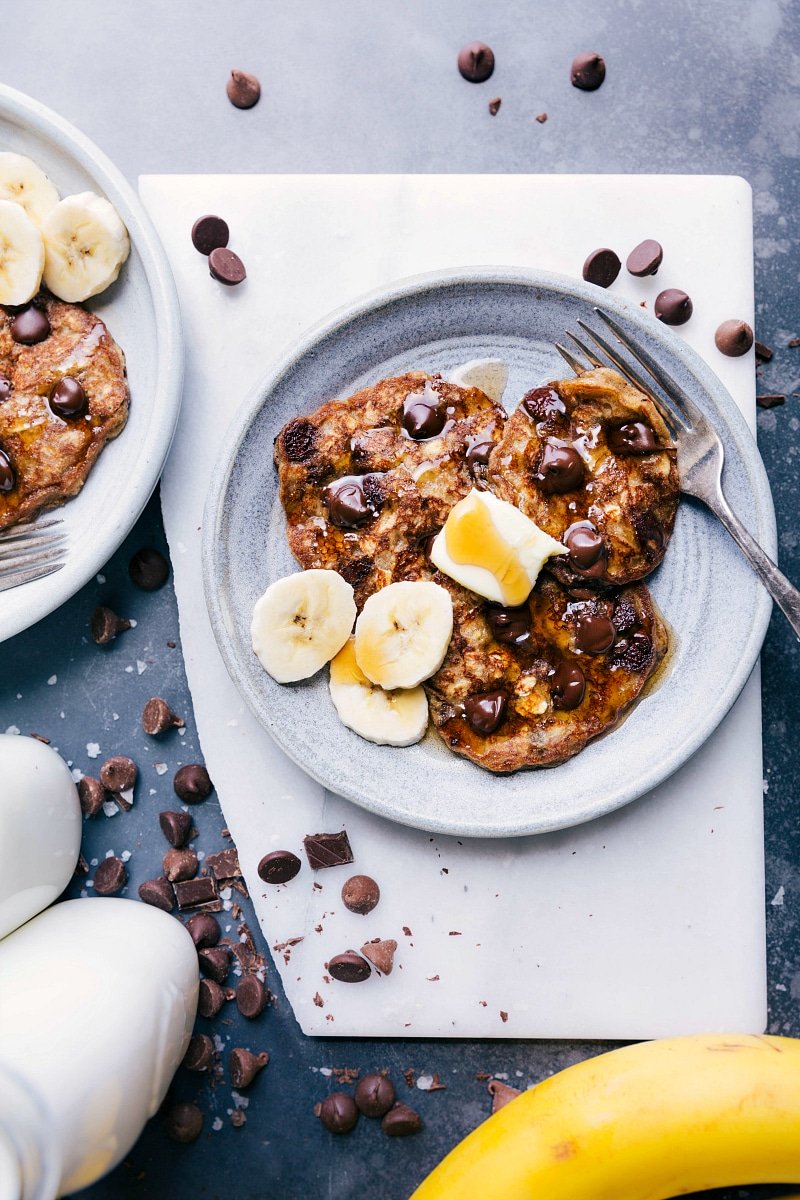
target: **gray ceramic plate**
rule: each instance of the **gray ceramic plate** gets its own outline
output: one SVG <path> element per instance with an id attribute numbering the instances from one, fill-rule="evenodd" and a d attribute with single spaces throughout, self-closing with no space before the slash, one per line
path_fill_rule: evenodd
<path id="1" fill-rule="evenodd" d="M 288 549 L 272 460 L 273 439 L 287 420 L 376 380 L 413 368 L 446 372 L 474 357 L 499 356 L 510 362 L 507 409 L 530 387 L 563 374 L 566 368 L 552 345 L 580 317 L 588 317 L 598 300 L 650 349 L 710 414 L 726 445 L 725 488 L 731 504 L 768 552 L 774 553 L 775 535 L 771 495 L 756 444 L 735 403 L 712 372 L 686 344 L 640 310 L 585 285 L 553 275 L 509 269 L 470 269 L 400 282 L 337 313 L 311 331 L 245 403 L 228 432 L 207 500 L 203 542 L 206 597 L 215 635 L 230 674 L 256 715 L 283 750 L 328 788 L 378 814 L 426 830 L 471 836 L 505 836 L 547 831 L 583 822 L 619 807 L 657 785 L 688 759 L 711 733 L 736 699 L 757 659 L 772 604 L 728 536 L 704 510 L 684 500 L 665 561 L 649 583 L 674 634 L 674 651 L 661 684 L 635 708 L 621 726 L 563 765 L 497 777 L 451 754 L 433 731 L 414 748 L 376 747 L 342 726 L 329 699 L 326 669 L 304 684 L 280 687 L 261 669 L 250 647 L 249 630 L 252 605 L 272 580 L 298 569 Z"/>
<path id="2" fill-rule="evenodd" d="M 157 235 L 134 191 L 104 154 L 77 130 L 34 99 L 0 85 L 0 150 L 11 150 L 32 157 L 49 176 L 62 195 L 89 190 L 105 195 L 116 207 L 131 235 L 131 254 L 114 286 L 89 302 L 125 352 L 131 393 L 130 417 L 124 430 L 102 453 L 80 494 L 56 511 L 63 517 L 69 537 L 67 564 L 59 572 L 0 594 L 0 641 L 35 623 L 70 597 L 101 568 L 129 532 L 156 485 L 172 439 L 180 407 L 183 358 L 177 297 L 168 262 Z"/>

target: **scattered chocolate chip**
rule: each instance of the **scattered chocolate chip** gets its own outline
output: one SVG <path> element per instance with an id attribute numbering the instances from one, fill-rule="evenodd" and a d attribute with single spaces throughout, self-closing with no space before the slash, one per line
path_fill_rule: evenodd
<path id="1" fill-rule="evenodd" d="M 757 340 L 754 342 L 756 358 L 762 361 L 769 362 L 773 356 L 773 350 L 767 345 Z"/>
<path id="2" fill-rule="evenodd" d="M 380 890 L 378 884 L 371 877 L 364 875 L 355 875 L 346 881 L 342 887 L 341 896 L 346 908 L 355 913 L 366 915 L 376 907 L 380 899 Z"/>
<path id="3" fill-rule="evenodd" d="M 169 575 L 169 564 L 166 558 L 157 550 L 153 548 L 142 548 L 131 557 L 128 566 L 129 575 L 134 585 L 145 591 L 152 591 L 157 590 L 165 584 Z"/>
<path id="4" fill-rule="evenodd" d="M 191 879 L 196 875 L 198 868 L 198 859 L 194 850 L 187 848 L 172 848 L 163 856 L 162 865 L 165 876 L 172 883 Z"/>
<path id="5" fill-rule="evenodd" d="M 196 250 L 203 255 L 209 255 L 213 250 L 227 246 L 229 238 L 229 228 L 227 224 L 221 217 L 209 214 L 200 217 L 194 222 L 191 232 L 191 240 Z"/>
<path id="6" fill-rule="evenodd" d="M 96 869 L 94 879 L 94 889 L 96 894 L 100 896 L 111 896 L 121 891 L 127 882 L 127 872 L 124 864 L 120 858 L 109 856 L 101 861 Z"/>
<path id="7" fill-rule="evenodd" d="M 208 876 L 202 876 L 186 881 L 179 882 L 174 886 L 179 909 L 183 911 L 211 904 L 218 905 L 217 912 L 221 909 L 222 905 L 219 899 L 216 882 Z"/>
<path id="8" fill-rule="evenodd" d="M 200 980 L 198 996 L 198 1013 L 205 1018 L 211 1019 L 218 1015 L 226 1000 L 226 991 L 215 980 L 205 978 Z"/>
<path id="9" fill-rule="evenodd" d="M 584 653 L 592 655 L 598 655 L 606 653 L 614 644 L 616 636 L 616 630 L 612 620 L 603 614 L 587 612 L 580 615 L 576 622 L 575 643 L 576 649 Z"/>
<path id="10" fill-rule="evenodd" d="M 18 312 L 11 322 L 10 330 L 13 340 L 19 344 L 28 345 L 38 344 L 47 338 L 52 330 L 46 313 L 36 305 L 32 304 Z"/>
<path id="11" fill-rule="evenodd" d="M 493 73 L 495 65 L 495 58 L 492 49 L 484 43 L 477 41 L 465 46 L 460 50 L 457 59 L 458 70 L 464 79 L 473 83 L 481 83 L 489 79 Z"/>
<path id="12" fill-rule="evenodd" d="M 353 856 L 346 830 L 336 833 L 326 833 L 304 836 L 303 843 L 309 866 L 315 870 L 353 863 Z"/>
<path id="13" fill-rule="evenodd" d="M 187 1070 L 194 1072 L 205 1072 L 211 1069 L 214 1063 L 214 1046 L 211 1038 L 205 1034 L 197 1034 L 191 1038 L 185 1055 L 182 1064 Z"/>
<path id="14" fill-rule="evenodd" d="M 13 388 L 13 384 L 11 380 L 3 374 L 0 374 L 0 403 L 5 402 L 9 397 Z"/>
<path id="15" fill-rule="evenodd" d="M 205 865 L 213 876 L 218 880 L 228 880 L 241 877 L 242 873 L 239 862 L 238 851 L 233 847 L 215 854 L 209 855 L 205 858 Z"/>
<path id="16" fill-rule="evenodd" d="M 167 840 L 173 847 L 180 848 L 188 841 L 192 828 L 192 819 L 191 814 L 181 811 L 167 811 L 159 814 L 159 823 L 162 831 Z"/>
<path id="17" fill-rule="evenodd" d="M 165 1128 L 168 1136 L 173 1140 L 182 1144 L 188 1144 L 196 1141 L 202 1132 L 203 1124 L 203 1114 L 196 1105 L 189 1103 L 181 1103 L 173 1106 L 166 1115 Z"/>
<path id="18" fill-rule="evenodd" d="M 531 631 L 531 622 L 530 611 L 527 605 L 515 607 L 509 607 L 487 602 L 486 609 L 486 617 L 495 640 L 504 644 L 517 645 L 522 645 L 530 639 Z"/>
<path id="19" fill-rule="evenodd" d="M 325 1129 L 332 1133 L 343 1134 L 351 1131 L 357 1123 L 359 1111 L 353 1098 L 345 1092 L 334 1092 L 329 1095 L 320 1103 L 314 1106 L 314 1115 L 318 1117 Z"/>
<path id="20" fill-rule="evenodd" d="M 331 976 L 340 982 L 349 983 L 356 983 L 364 981 L 371 975 L 371 969 L 369 963 L 362 957 L 351 950 L 335 956 L 329 961 L 328 970 Z"/>
<path id="21" fill-rule="evenodd" d="M 175 905 L 175 896 L 173 888 L 167 879 L 161 877 L 148 880 L 139 885 L 138 892 L 139 897 L 143 902 L 171 913 Z"/>
<path id="22" fill-rule="evenodd" d="M 582 276 L 584 280 L 603 288 L 609 288 L 617 278 L 621 269 L 621 261 L 616 253 L 608 248 L 600 248 L 591 252 L 584 262 L 582 270 Z"/>
<path id="23" fill-rule="evenodd" d="M 143 731 L 150 736 L 157 736 L 172 728 L 183 728 L 185 723 L 182 718 L 173 713 L 166 701 L 160 698 L 154 697 L 145 704 L 142 716 Z"/>
<path id="24" fill-rule="evenodd" d="M 277 850 L 269 853 L 262 857 L 257 868 L 259 877 L 265 882 L 274 885 L 287 883 L 297 875 L 301 868 L 301 860 L 293 853 L 287 850 Z"/>
<path id="25" fill-rule="evenodd" d="M 382 1131 L 389 1136 L 407 1136 L 419 1132 L 423 1126 L 421 1116 L 414 1110 L 400 1101 L 388 1111 L 381 1122 Z"/>
<path id="26" fill-rule="evenodd" d="M 544 444 L 539 461 L 538 467 L 533 476 L 541 491 L 547 494 L 564 494 L 577 489 L 583 484 L 585 472 L 584 464 L 578 452 L 572 446 L 561 445 L 547 438 Z"/>
<path id="27" fill-rule="evenodd" d="M 762 408 L 769 409 L 785 404 L 786 396 L 782 394 L 764 394 L 756 397 L 756 401 L 757 405 Z"/>
<path id="28" fill-rule="evenodd" d="M 246 269 L 240 257 L 233 251 L 226 247 L 220 247 L 211 251 L 208 259 L 210 275 L 217 281 L 227 286 L 235 286 L 246 280 Z"/>
<path id="29" fill-rule="evenodd" d="M 106 796 L 105 789 L 98 779 L 85 775 L 78 783 L 78 792 L 81 809 L 85 816 L 92 818 L 99 814 Z"/>
<path id="30" fill-rule="evenodd" d="M 491 116 L 496 116 L 501 106 L 502 100 L 500 97 L 496 97 L 489 102 L 488 109 Z"/>
<path id="31" fill-rule="evenodd" d="M 269 1062 L 269 1054 L 265 1051 L 256 1055 L 244 1048 L 233 1048 L 230 1053 L 228 1061 L 229 1074 L 232 1086 L 237 1090 L 248 1087 L 253 1081 L 256 1076 Z"/>
<path id="32" fill-rule="evenodd" d="M 216 919 L 211 914 L 202 913 L 191 916 L 186 923 L 186 928 L 198 950 L 212 947 L 218 944 L 221 934 L 221 929 Z"/>
<path id="33" fill-rule="evenodd" d="M 585 677 L 580 667 L 576 664 L 563 660 L 548 675 L 551 691 L 552 704 L 555 709 L 570 711 L 578 707 L 584 698 L 585 688 Z"/>
<path id="34" fill-rule="evenodd" d="M 752 328 L 746 322 L 735 319 L 729 319 L 720 324 L 715 333 L 715 343 L 719 351 L 729 357 L 740 357 L 747 353 L 754 344 L 754 336 Z"/>
<path id="35" fill-rule="evenodd" d="M 359 1081 L 355 1089 L 354 1100 L 357 1107 L 364 1116 L 371 1118 L 381 1118 L 391 1109 L 396 1099 L 395 1087 L 386 1075 L 375 1073 L 366 1076 Z"/>
<path id="36" fill-rule="evenodd" d="M 637 277 L 646 277 L 656 274 L 663 260 L 663 247 L 653 239 L 646 239 L 637 245 L 630 253 L 626 261 L 626 267 L 629 273 Z"/>
<path id="37" fill-rule="evenodd" d="M 384 976 L 390 975 L 393 969 L 394 957 L 397 947 L 397 942 L 393 939 L 378 939 L 367 943 L 361 947 L 361 954 L 368 959 L 379 973 Z"/>
<path id="38" fill-rule="evenodd" d="M 654 312 L 656 317 L 664 323 L 671 326 L 679 326 L 685 324 L 691 317 L 693 310 L 693 305 L 689 296 L 683 290 L 671 288 L 660 292 L 654 301 Z"/>
<path id="39" fill-rule="evenodd" d="M 464 711 L 467 722 L 472 730 L 480 736 L 489 736 L 496 731 L 504 719 L 508 704 L 506 695 L 500 691 L 493 691 L 468 697 L 464 702 Z"/>
<path id="40" fill-rule="evenodd" d="M 548 115 L 547 112 L 543 112 L 535 116 L 536 122 L 540 124 L 546 123 L 548 119 Z"/>
<path id="41" fill-rule="evenodd" d="M 91 637 L 97 645 L 105 645 L 111 642 L 117 634 L 132 628 L 130 620 L 119 617 L 112 609 L 105 606 L 99 606 L 93 610 L 91 618 Z"/>
<path id="42" fill-rule="evenodd" d="M 224 946 L 207 947 L 198 951 L 198 956 L 201 972 L 220 984 L 224 983 L 230 970 L 230 950 Z"/>
<path id="43" fill-rule="evenodd" d="M 298 418 L 288 423 L 280 435 L 286 457 L 292 462 L 303 462 L 313 453 L 316 439 L 316 429 L 312 423 L 302 418 Z"/>
<path id="44" fill-rule="evenodd" d="M 604 59 L 595 52 L 585 52 L 576 56 L 571 64 L 570 77 L 572 85 L 580 90 L 589 91 L 597 90 L 604 81 L 606 73 L 606 65 Z"/>
<path id="45" fill-rule="evenodd" d="M 594 525 L 588 521 L 581 521 L 575 523 L 568 528 L 563 538 L 563 544 L 568 547 L 570 564 L 579 572 L 584 573 L 598 566 L 603 572 L 607 556 L 607 549 L 603 538 Z"/>
<path id="46" fill-rule="evenodd" d="M 259 80 L 255 75 L 233 68 L 226 85 L 226 94 L 231 103 L 239 109 L 248 109 L 253 107 L 258 103 L 261 93 L 261 88 Z"/>
<path id="47" fill-rule="evenodd" d="M 409 393 L 404 400 L 403 409 L 402 425 L 406 433 L 414 440 L 427 440 L 439 435 L 444 428 L 447 419 L 446 406 L 443 399 L 435 390 L 427 379 L 422 393 Z"/>
<path id="48" fill-rule="evenodd" d="M 0 448 L 0 493 L 7 493 L 13 490 L 16 485 L 16 473 L 9 455 L 4 449 Z"/>
<path id="49" fill-rule="evenodd" d="M 609 447 L 615 454 L 638 456 L 646 455 L 657 452 L 660 448 L 652 428 L 646 421 L 635 421 L 608 428 L 606 434 Z"/>
<path id="50" fill-rule="evenodd" d="M 235 995 L 237 1007 L 242 1015 L 249 1019 L 254 1019 L 259 1016 L 268 1003 L 268 993 L 263 983 L 254 975 L 249 975 L 242 978 L 237 987 Z"/>
<path id="51" fill-rule="evenodd" d="M 114 756 L 105 761 L 102 765 L 99 773 L 100 781 L 107 790 L 114 793 L 118 793 L 132 789 L 135 785 L 138 774 L 137 768 L 133 760 L 125 756 Z"/>
<path id="52" fill-rule="evenodd" d="M 213 790 L 213 785 L 206 768 L 200 764 L 187 764 L 180 768 L 175 774 L 173 782 L 173 789 L 181 801 L 188 804 L 196 804 L 206 800 Z"/>
<path id="53" fill-rule="evenodd" d="M 487 1089 L 492 1097 L 492 1102 L 491 1113 L 493 1115 L 510 1102 L 518 1097 L 522 1092 L 518 1089 L 510 1086 L 499 1080 L 493 1079 L 488 1083 Z"/>

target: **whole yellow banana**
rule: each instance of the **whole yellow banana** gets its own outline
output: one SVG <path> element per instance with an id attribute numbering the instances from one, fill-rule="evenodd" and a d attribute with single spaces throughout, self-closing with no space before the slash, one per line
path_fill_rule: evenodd
<path id="1" fill-rule="evenodd" d="M 713 1034 L 660 1040 L 625 1047 L 575 1065 L 528 1090 L 490 1118 L 459 1144 L 415 1191 L 412 1200 L 659 1200 L 706 1189 L 757 1183 L 795 1183 L 800 1181 L 800 1040 L 763 1036 Z"/>

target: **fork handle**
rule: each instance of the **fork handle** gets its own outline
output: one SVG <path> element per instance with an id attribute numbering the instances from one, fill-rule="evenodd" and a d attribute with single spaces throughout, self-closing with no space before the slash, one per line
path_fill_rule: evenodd
<path id="1" fill-rule="evenodd" d="M 722 494 L 711 497 L 702 497 L 707 505 L 723 524 L 759 576 L 772 597 L 784 613 L 796 635 L 800 640 L 800 591 L 790 582 L 773 561 L 764 551 L 730 508 Z"/>

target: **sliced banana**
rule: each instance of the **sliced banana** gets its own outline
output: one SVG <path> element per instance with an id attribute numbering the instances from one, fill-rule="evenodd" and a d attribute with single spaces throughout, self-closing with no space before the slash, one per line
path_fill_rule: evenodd
<path id="1" fill-rule="evenodd" d="M 19 305 L 27 303 L 39 291 L 45 259 L 44 245 L 40 231 L 21 206 L 8 200 L 0 200 L 0 305 Z"/>
<path id="2" fill-rule="evenodd" d="M 280 683 L 296 682 L 311 677 L 336 655 L 350 635 L 356 615 L 353 588 L 335 570 L 313 569 L 285 577 L 274 582 L 255 604 L 251 624 L 252 648 L 265 670 Z"/>
<path id="3" fill-rule="evenodd" d="M 419 686 L 406 690 L 387 691 L 373 684 L 358 666 L 355 654 L 355 639 L 350 637 L 331 663 L 329 684 L 331 697 L 340 719 L 346 726 L 365 739 L 380 745 L 407 746 L 418 742 L 425 734 L 428 722 L 428 704 L 424 689 Z"/>
<path id="4" fill-rule="evenodd" d="M 50 211 L 55 207 L 59 200 L 58 192 L 47 176 L 35 162 L 28 157 L 12 152 L 0 152 L 0 199 L 10 201 L 22 206 L 26 213 L 36 225 L 40 226 Z"/>
<path id="5" fill-rule="evenodd" d="M 53 294 L 66 302 L 81 302 L 101 292 L 115 280 L 130 251 L 129 237 L 121 218 L 108 200 L 90 191 L 66 197 L 57 204 L 45 218 L 42 228 L 45 244 L 44 282 Z"/>
<path id="6" fill-rule="evenodd" d="M 507 362 L 498 358 L 482 358 L 468 361 L 455 369 L 450 376 L 450 382 L 465 388 L 473 387 L 481 389 L 492 401 L 500 404 L 508 381 L 509 372 Z"/>
<path id="7" fill-rule="evenodd" d="M 368 598 L 358 619 L 355 631 L 355 654 L 359 666 L 369 680 L 387 690 L 414 687 L 434 674 L 442 664 L 452 635 L 453 612 L 450 594 L 440 585 L 425 581 L 405 581 L 388 585 Z"/>

